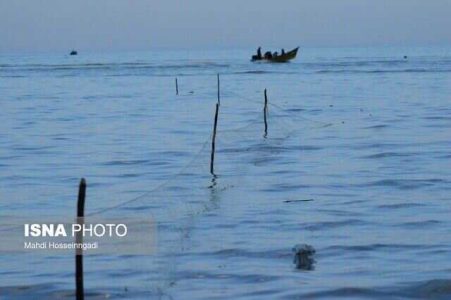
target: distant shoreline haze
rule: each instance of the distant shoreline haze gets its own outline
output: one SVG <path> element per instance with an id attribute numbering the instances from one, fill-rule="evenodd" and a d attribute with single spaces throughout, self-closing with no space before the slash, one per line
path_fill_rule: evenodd
<path id="1" fill-rule="evenodd" d="M 243 1 L 233 0 L 222 2 L 206 0 L 194 0 L 186 1 L 176 0 L 158 1 L 154 0 L 116 1 L 106 0 L 86 1 L 68 1 L 50 0 L 43 2 L 28 0 L 0 0 L 0 53 L 27 52 L 69 51 L 73 49 L 85 51 L 117 51 L 168 49 L 207 49 L 273 47 L 345 47 L 406 46 L 451 45 L 450 24 L 451 1 L 443 0 L 426 1 L 416 0 L 343 0 L 339 1 L 323 0 L 316 1 L 298 0 L 286 0 L 279 6 L 272 1 L 254 0 Z"/>

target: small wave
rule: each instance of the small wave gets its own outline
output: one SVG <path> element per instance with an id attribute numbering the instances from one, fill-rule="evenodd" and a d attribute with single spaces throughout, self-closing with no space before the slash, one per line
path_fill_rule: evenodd
<path id="1" fill-rule="evenodd" d="M 324 149 L 322 147 L 306 145 L 300 145 L 298 146 L 293 146 L 287 147 L 288 150 L 303 151 L 315 151 Z"/>
<path id="2" fill-rule="evenodd" d="M 19 300 L 24 299 L 73 299 L 75 296 L 73 290 L 61 290 L 57 288 L 55 284 L 38 284 L 40 285 L 17 286 L 10 286 L 0 287 L 0 295 L 3 297 L 0 299 L 15 299 Z M 89 299 L 106 299 L 111 297 L 111 293 L 91 291 L 83 293 Z M 119 296 L 120 292 L 116 289 L 117 295 L 115 296 Z"/>
<path id="3" fill-rule="evenodd" d="M 424 246 L 420 244 L 368 244 L 366 245 L 352 245 L 348 246 L 342 245 L 336 245 L 330 246 L 324 249 L 325 253 L 329 251 L 344 253 L 342 252 L 348 252 L 353 253 L 351 252 L 372 251 L 376 251 L 380 250 L 382 251 L 403 250 L 418 249 Z"/>
<path id="4" fill-rule="evenodd" d="M 334 299 L 338 298 L 347 299 L 394 299 L 390 295 L 390 293 L 374 289 L 369 288 L 349 287 L 343 287 L 345 288 L 332 289 L 324 291 L 309 293 L 302 294 L 302 298 L 300 295 L 289 295 L 283 299 Z"/>
<path id="5" fill-rule="evenodd" d="M 209 256 L 216 257 L 229 258 L 233 257 L 248 258 L 270 258 L 270 259 L 286 257 L 291 257 L 291 252 L 286 249 L 262 250 L 264 251 L 251 251 L 240 248 L 228 248 L 226 249 L 222 249 L 209 252 L 202 252 L 198 254 L 201 257 Z M 254 223 L 260 227 L 261 223 Z"/>
<path id="6" fill-rule="evenodd" d="M 287 109 L 284 111 L 289 112 L 301 112 L 305 111 L 305 109 L 297 108 L 293 108 L 291 109 Z"/>
<path id="7" fill-rule="evenodd" d="M 438 183 L 443 183 L 447 181 L 440 179 L 386 179 L 382 180 L 379 180 L 363 184 L 357 185 L 362 187 L 377 186 L 381 186 L 396 187 L 400 189 L 416 189 L 429 186 L 432 186 Z"/>
<path id="8" fill-rule="evenodd" d="M 431 299 L 451 299 L 451 280 L 447 279 L 434 279 L 428 281 L 417 283 L 411 284 L 411 286 L 404 290 L 406 294 L 416 298 Z"/>
<path id="9" fill-rule="evenodd" d="M 411 153 L 407 153 L 389 152 L 383 152 L 381 153 L 374 154 L 372 155 L 365 156 L 362 158 L 369 159 L 376 159 L 394 157 L 405 157 L 415 155 Z"/>
<path id="10" fill-rule="evenodd" d="M 388 125 L 382 124 L 380 125 L 376 125 L 363 128 L 365 129 L 381 129 L 389 127 Z"/>
<path id="11" fill-rule="evenodd" d="M 131 160 L 125 161 L 113 160 L 115 161 L 110 161 L 103 163 L 103 165 L 112 166 L 122 166 L 134 165 L 145 164 L 149 164 L 150 162 L 150 160 Z"/>
<path id="12" fill-rule="evenodd" d="M 334 221 L 318 222 L 314 224 L 308 225 L 304 227 L 307 230 L 313 231 L 317 230 L 334 228 L 350 226 L 351 226 L 367 225 L 371 223 L 358 219 L 350 219 L 348 220 L 338 221 Z"/>
<path id="13" fill-rule="evenodd" d="M 428 120 L 444 120 L 448 121 L 451 120 L 451 117 L 447 116 L 426 116 L 428 117 L 423 117 L 423 119 Z"/>
<path id="14" fill-rule="evenodd" d="M 333 70 L 320 70 L 315 72 L 315 73 L 320 74 L 378 74 L 401 73 L 447 73 L 451 72 L 451 69 L 427 69 L 420 68 L 416 69 L 385 69 L 363 70 L 351 70 L 347 69 Z"/>
<path id="15" fill-rule="evenodd" d="M 159 64 L 151 63 L 126 62 L 122 63 L 91 63 L 69 64 L 37 64 L 7 65 L 2 67 L 1 71 L 16 71 L 43 72 L 66 71 L 89 70 L 100 70 L 106 71 L 111 70 L 115 71 L 120 70 L 180 70 L 189 69 L 218 68 L 226 68 L 230 66 L 229 64 L 210 62 L 196 62 L 174 63 L 167 63 Z"/>
<path id="16" fill-rule="evenodd" d="M 415 203 L 401 203 L 399 204 L 393 204 L 379 205 L 378 208 L 385 209 L 397 209 L 410 208 L 421 207 L 425 206 L 425 204 Z"/>
<path id="17" fill-rule="evenodd" d="M 243 71 L 231 73 L 234 74 L 264 74 L 275 73 L 275 72 L 259 70 L 253 70 L 249 71 Z"/>
<path id="18" fill-rule="evenodd" d="M 272 187 L 261 189 L 261 191 L 268 192 L 272 192 L 277 193 L 282 191 L 286 192 L 289 191 L 293 191 L 305 189 L 311 186 L 306 185 L 298 184 L 297 184 L 274 184 L 270 186 Z"/>
<path id="19" fill-rule="evenodd" d="M 258 274 L 243 274 L 229 273 L 231 274 L 224 273 L 220 273 L 220 274 L 212 272 L 200 271 L 193 270 L 191 271 L 179 271 L 176 276 L 181 279 L 193 278 L 202 279 L 202 278 L 209 279 L 223 280 L 226 279 L 240 283 L 257 283 L 273 281 L 280 279 L 278 276 L 273 276 L 266 274 L 256 273 Z"/>
<path id="20" fill-rule="evenodd" d="M 412 283 L 400 286 L 399 284 L 392 286 L 387 286 L 370 288 L 358 287 L 345 287 L 329 289 L 321 291 L 308 293 L 287 295 L 284 299 L 292 299 L 296 298 L 309 299 L 388 299 L 436 299 L 441 300 L 450 299 L 451 295 L 451 280 L 445 279 L 434 279 L 432 280 L 416 283 Z"/>
<path id="21" fill-rule="evenodd" d="M 433 227 L 442 223 L 442 222 L 435 220 L 424 220 L 426 221 L 407 222 L 402 223 L 395 225 L 398 227 L 417 228 L 423 228 L 421 229 Z"/>

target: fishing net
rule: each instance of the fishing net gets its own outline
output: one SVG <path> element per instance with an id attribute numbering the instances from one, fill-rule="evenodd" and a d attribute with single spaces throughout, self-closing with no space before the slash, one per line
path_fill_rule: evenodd
<path id="1" fill-rule="evenodd" d="M 220 102 L 215 147 L 214 175 L 211 166 L 212 133 L 206 137 L 203 143 L 199 144 L 199 149 L 177 173 L 153 188 L 127 200 L 118 201 L 110 206 L 98 209 L 87 214 L 88 218 L 97 216 L 108 217 L 132 217 L 152 220 L 156 225 L 156 248 L 147 254 L 131 257 L 125 257 L 127 264 L 121 263 L 121 258 L 108 260 L 103 257 L 94 257 L 88 258 L 98 271 L 99 264 L 116 272 L 133 274 L 127 282 L 109 283 L 121 287 L 115 292 L 120 294 L 122 288 L 160 297 L 170 294 L 170 289 L 177 281 L 177 266 L 183 258 L 183 253 L 189 250 L 191 232 L 196 219 L 214 210 L 217 205 L 218 195 L 229 189 L 245 184 L 252 168 L 271 163 L 283 149 L 284 143 L 300 137 L 306 132 L 331 126 L 331 124 L 311 120 L 302 116 L 302 110 L 288 109 L 269 101 L 266 111 L 267 125 L 264 121 L 264 102 L 263 93 L 258 98 L 225 91 Z M 211 107 L 211 121 L 209 125 L 213 129 L 213 118 L 215 111 L 215 102 L 208 102 Z M 111 292 L 111 285 L 103 287 Z M 185 105 L 189 98 L 184 97 Z"/>
<path id="2" fill-rule="evenodd" d="M 183 156 L 184 163 L 177 171 L 163 172 L 150 183 L 137 182 L 135 191 L 127 198 L 117 196 L 114 192 L 104 190 L 105 196 L 97 197 L 102 186 L 90 186 L 90 180 L 88 176 L 88 203 L 86 213 L 86 219 L 99 218 L 117 220 L 148 220 L 153 222 L 155 230 L 149 233 L 142 232 L 144 241 L 150 233 L 155 240 L 155 247 L 136 255 L 118 252 L 110 255 L 87 255 L 85 259 L 85 278 L 90 278 L 85 285 L 87 293 L 94 290 L 98 295 L 113 294 L 119 297 L 127 297 L 127 293 L 132 291 L 136 297 L 146 298 L 155 296 L 159 298 L 170 297 L 172 287 L 178 280 L 178 266 L 185 259 L 184 255 L 191 247 L 191 238 L 197 220 L 213 211 L 220 205 L 219 200 L 224 192 L 248 184 L 255 168 L 267 166 L 278 159 L 288 145 L 297 147 L 301 142 L 303 136 L 333 125 L 326 122 L 317 121 L 300 107 L 284 108 L 270 93 L 266 110 L 266 125 L 263 91 L 250 95 L 240 94 L 225 88 L 221 92 L 217 129 L 215 141 L 215 156 L 213 173 L 211 167 L 212 133 L 216 102 L 216 91 L 205 91 L 200 94 L 182 94 L 167 100 L 184 108 L 196 105 L 203 107 L 209 118 L 199 123 L 203 129 L 203 141 L 195 142 L 195 151 L 185 151 L 191 154 Z M 60 271 L 67 273 L 68 279 L 73 276 L 72 257 L 66 257 Z M 174 170 L 170 163 L 160 165 L 154 160 L 150 164 L 152 174 L 157 174 L 164 169 Z M 92 198 L 108 199 L 108 205 L 93 203 Z M 186 122 L 195 121 L 190 111 L 185 111 Z M 200 96 L 210 100 L 199 103 Z M 162 150 L 166 145 L 160 142 Z M 108 274 L 107 281 L 102 274 Z M 131 187 L 129 179 L 126 183 Z M 141 230 L 148 228 L 143 225 Z"/>

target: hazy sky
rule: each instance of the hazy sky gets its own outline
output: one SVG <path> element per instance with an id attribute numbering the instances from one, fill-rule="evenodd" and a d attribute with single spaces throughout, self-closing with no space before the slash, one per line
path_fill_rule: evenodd
<path id="1" fill-rule="evenodd" d="M 289 48 L 296 46 L 356 46 L 389 45 L 405 46 L 418 45 L 451 45 L 451 0 L 244 0 L 58 0 L 0 0 L 0 51 L 31 50 L 47 51 L 75 49 L 84 50 L 135 50 L 159 48 L 219 48 L 273 46 Z"/>

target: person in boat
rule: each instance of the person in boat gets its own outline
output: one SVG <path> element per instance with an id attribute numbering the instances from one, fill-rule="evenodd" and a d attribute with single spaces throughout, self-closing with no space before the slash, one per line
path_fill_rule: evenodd
<path id="1" fill-rule="evenodd" d="M 264 56 L 265 59 L 272 59 L 273 57 L 272 53 L 269 51 L 267 51 Z"/>
<path id="2" fill-rule="evenodd" d="M 257 50 L 257 54 L 252 56 L 252 60 L 260 60 L 262 59 L 261 48 L 260 46 Z"/>

